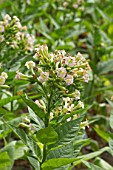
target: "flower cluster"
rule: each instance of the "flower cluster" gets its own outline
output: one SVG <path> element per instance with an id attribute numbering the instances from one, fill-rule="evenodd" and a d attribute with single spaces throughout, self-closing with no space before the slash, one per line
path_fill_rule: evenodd
<path id="1" fill-rule="evenodd" d="M 2 72 L 0 76 L 0 85 L 3 85 L 8 77 L 7 73 L 3 72 Z"/>
<path id="2" fill-rule="evenodd" d="M 61 80 L 66 83 L 64 84 L 67 86 L 68 86 L 74 83 L 76 79 L 81 79 L 85 82 L 88 82 L 89 80 L 88 70 L 90 70 L 90 69 L 89 65 L 87 61 L 81 53 L 78 53 L 76 56 L 72 57 L 71 55 L 65 54 L 67 53 L 63 50 L 57 50 L 53 53 L 48 54 L 48 47 L 45 45 L 38 45 L 35 50 L 36 50 L 36 52 L 34 56 L 32 57 L 39 61 L 39 67 L 37 67 L 41 70 L 40 73 L 39 79 L 41 82 L 45 82 L 51 78 L 59 79 L 60 82 Z M 48 66 L 47 70 L 46 68 L 46 71 L 44 65 Z M 32 64 L 33 68 L 35 64 Z M 27 67 L 27 63 L 28 63 L 27 61 L 26 65 Z M 32 62 L 31 60 L 30 62 Z"/>
<path id="3" fill-rule="evenodd" d="M 25 25 L 24 27 L 22 26 L 20 21 L 18 17 L 14 15 L 12 19 L 8 14 L 6 14 L 3 19 L 4 20 L 0 21 L 0 43 L 6 44 L 6 45 L 10 46 L 10 47 L 15 49 L 19 49 L 21 48 L 22 50 L 29 51 L 33 51 L 34 41 L 34 36 L 27 33 L 27 28 Z"/>
<path id="4" fill-rule="evenodd" d="M 78 52 L 75 56 L 71 56 L 70 54 L 65 54 L 67 53 L 63 50 L 57 50 L 53 53 L 49 53 L 47 45 L 37 45 L 35 49 L 36 51 L 35 55 L 33 57 L 36 62 L 32 61 L 29 61 L 25 63 L 25 65 L 31 72 L 36 82 L 45 86 L 47 85 L 47 86 L 50 90 L 47 95 L 49 95 L 49 92 L 54 89 L 54 93 L 56 88 L 57 89 L 56 91 L 56 95 L 61 94 L 60 97 L 62 98 L 62 102 L 57 107 L 52 110 L 51 111 L 51 115 L 57 115 L 57 112 L 61 112 L 59 113 L 63 114 L 65 113 L 68 114 L 74 111 L 75 109 L 84 108 L 84 103 L 80 101 L 80 95 L 81 97 L 80 90 L 80 85 L 84 82 L 88 82 L 89 78 L 88 71 L 90 71 L 90 68 L 88 62 L 81 53 Z M 46 106 L 44 103 L 43 99 L 35 101 L 38 105 L 40 107 L 46 112 Z M 18 79 L 18 73 L 16 76 L 17 80 Z M 22 76 L 20 76 L 19 78 L 20 80 Z"/>

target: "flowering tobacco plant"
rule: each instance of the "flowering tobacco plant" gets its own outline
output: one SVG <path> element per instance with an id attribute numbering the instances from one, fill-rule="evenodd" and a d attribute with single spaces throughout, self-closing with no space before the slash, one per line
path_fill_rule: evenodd
<path id="1" fill-rule="evenodd" d="M 89 122 L 85 121 L 83 124 L 85 113 L 83 113 L 84 109 L 84 104 L 81 100 L 81 96 L 83 89 L 83 83 L 89 81 L 89 77 L 88 72 L 90 69 L 88 62 L 81 53 L 78 53 L 74 56 L 69 55 L 63 50 L 57 50 L 53 53 L 49 53 L 47 45 L 37 45 L 35 49 L 35 53 L 33 57 L 33 61 L 26 61 L 25 65 L 29 71 L 29 75 L 22 74 L 18 70 L 14 79 L 21 80 L 25 80 L 29 81 L 34 84 L 40 97 L 34 101 L 30 99 L 27 95 L 22 97 L 23 101 L 27 104 L 29 113 L 28 118 L 26 118 L 19 124 L 19 128 L 12 127 L 14 132 L 21 138 L 31 151 L 27 157 L 31 164 L 35 169 L 40 169 L 47 170 L 58 169 L 62 168 L 66 169 L 70 167 L 72 162 L 76 161 L 76 157 L 79 153 L 82 146 L 83 146 L 84 142 L 83 135 L 84 137 L 83 127 L 87 126 Z M 82 142 L 78 142 L 82 140 Z M 24 130 L 20 129 L 23 128 Z"/>
<path id="2" fill-rule="evenodd" d="M 1 52 L 0 61 L 5 64 L 6 62 L 8 66 L 8 61 L 10 66 L 11 66 L 12 62 L 14 65 L 14 57 L 16 58 L 19 54 L 19 58 L 17 58 L 17 60 L 19 59 L 25 54 L 29 52 L 32 52 L 34 47 L 34 36 L 28 33 L 27 31 L 27 27 L 22 25 L 18 17 L 17 16 L 13 16 L 12 19 L 7 13 L 0 22 L 0 50 Z M 7 50 L 8 52 L 8 57 L 7 54 Z"/>

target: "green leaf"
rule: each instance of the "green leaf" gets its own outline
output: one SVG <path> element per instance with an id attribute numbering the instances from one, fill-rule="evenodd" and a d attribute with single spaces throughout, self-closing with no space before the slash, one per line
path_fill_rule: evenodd
<path id="1" fill-rule="evenodd" d="M 21 97 L 19 96 L 14 96 L 12 97 L 8 97 L 0 100 L 0 107 L 3 106 L 8 103 L 18 99 Z"/>
<path id="2" fill-rule="evenodd" d="M 30 163 L 35 169 L 36 170 L 40 170 L 40 165 L 39 161 L 32 157 L 29 156 L 27 157 Z"/>
<path id="3" fill-rule="evenodd" d="M 109 145 L 111 150 L 112 156 L 113 154 L 113 139 L 109 138 Z"/>
<path id="4" fill-rule="evenodd" d="M 45 114 L 41 108 L 34 102 L 30 99 L 26 99 L 25 97 L 21 96 L 23 100 L 27 105 L 28 106 L 29 106 L 40 119 L 43 119 L 45 116 Z"/>
<path id="5" fill-rule="evenodd" d="M 75 166 L 79 164 L 84 160 L 85 161 L 87 161 L 96 157 L 102 154 L 102 153 L 107 151 L 107 152 L 111 153 L 111 151 L 109 147 L 105 147 L 103 148 L 98 151 L 91 153 L 87 154 L 77 157 L 74 163 Z M 77 161 L 77 159 L 78 159 L 78 160 Z"/>
<path id="6" fill-rule="evenodd" d="M 56 158 L 52 159 L 48 159 L 50 160 L 44 162 L 41 167 L 42 167 L 42 170 L 54 170 L 56 168 L 66 165 L 75 161 L 75 158 Z"/>
<path id="7" fill-rule="evenodd" d="M 12 127 L 9 125 L 10 127 L 13 131 L 23 142 L 30 150 L 31 151 L 32 151 L 33 156 L 35 156 L 39 158 L 40 161 L 42 159 L 41 150 L 37 143 L 36 144 L 36 140 L 35 142 L 32 137 L 27 135 L 23 130 L 18 128 Z"/>
<path id="8" fill-rule="evenodd" d="M 55 143 L 57 141 L 58 135 L 52 127 L 46 127 L 48 128 L 44 128 L 38 131 L 36 135 L 38 140 L 42 143 L 45 144 L 49 144 L 47 145 Z"/>
<path id="9" fill-rule="evenodd" d="M 113 110 L 110 115 L 110 126 L 113 130 Z"/>
<path id="10" fill-rule="evenodd" d="M 73 143 L 70 143 L 66 145 L 65 144 L 61 146 L 57 147 L 59 148 L 54 148 L 49 151 L 47 155 L 47 159 L 58 158 L 72 158 L 74 154 L 74 148 Z"/>
<path id="11" fill-rule="evenodd" d="M 7 152 L 4 152 L 0 153 L 0 170 L 6 170 L 6 168 L 8 168 L 10 166 L 11 162 L 9 156 Z"/>
<path id="12" fill-rule="evenodd" d="M 108 61 L 103 62 L 99 62 L 97 65 L 97 73 L 100 75 L 105 74 L 109 72 L 113 71 L 113 59 L 109 59 Z"/>
<path id="13" fill-rule="evenodd" d="M 90 170 L 104 170 L 98 166 L 88 162 L 82 161 L 88 168 Z"/>
<path id="14" fill-rule="evenodd" d="M 56 144 L 54 145 L 61 145 L 65 143 L 65 144 L 71 142 L 73 139 L 74 141 L 74 139 L 78 134 L 78 132 L 80 128 L 80 123 L 83 119 L 84 116 L 83 115 L 79 118 L 65 123 L 60 126 L 59 125 L 56 129 L 57 134 L 58 132 L 58 140 Z"/>
<path id="15" fill-rule="evenodd" d="M 12 141 L 12 142 L 7 144 L 6 146 L 1 149 L 0 148 L 0 152 L 7 152 L 10 158 L 11 162 L 11 164 L 9 168 L 12 169 L 14 161 L 14 159 L 15 147 L 16 141 Z"/>
<path id="16" fill-rule="evenodd" d="M 94 163 L 99 166 L 104 170 L 113 170 L 113 167 L 104 160 L 98 157 L 98 159 L 97 157 Z"/>
<path id="17" fill-rule="evenodd" d="M 99 129 L 101 128 L 94 128 L 94 129 L 97 133 L 100 137 L 101 136 L 104 140 L 108 142 L 109 140 L 109 134 L 101 130 Z"/>
<path id="18" fill-rule="evenodd" d="M 29 106 L 28 108 L 29 114 L 31 120 L 32 120 L 36 123 L 37 127 L 37 130 L 40 130 L 41 129 L 44 128 L 44 124 L 42 120 L 36 115 L 32 109 L 31 110 Z M 39 128 L 39 129 L 38 129 L 38 128 Z"/>
<path id="19" fill-rule="evenodd" d="M 14 159 L 15 160 L 16 160 L 24 156 L 26 154 L 24 153 L 28 151 L 28 147 L 21 141 L 17 141 L 15 146 Z"/>

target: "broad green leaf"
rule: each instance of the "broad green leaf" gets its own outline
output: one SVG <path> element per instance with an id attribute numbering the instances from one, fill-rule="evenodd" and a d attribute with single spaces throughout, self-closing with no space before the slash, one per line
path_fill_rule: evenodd
<path id="1" fill-rule="evenodd" d="M 17 141 L 15 146 L 14 159 L 15 160 L 16 160 L 24 156 L 26 154 L 24 153 L 28 151 L 28 147 L 21 141 Z"/>
<path id="2" fill-rule="evenodd" d="M 26 98 L 21 96 L 23 100 L 27 105 L 28 106 L 32 109 L 37 116 L 42 119 L 45 117 L 45 114 L 41 108 L 34 102 L 30 99 L 26 99 Z"/>
<path id="3" fill-rule="evenodd" d="M 1 149 L 0 148 L 0 152 L 7 152 L 10 158 L 11 162 L 11 164 L 9 168 L 12 169 L 14 161 L 14 159 L 15 147 L 16 141 L 12 141 L 12 142 L 8 144 L 4 147 Z"/>
<path id="4" fill-rule="evenodd" d="M 56 168 L 66 165 L 75 161 L 75 158 L 55 158 L 53 159 L 49 159 L 49 160 L 44 162 L 42 165 L 42 170 L 54 170 Z"/>
<path id="5" fill-rule="evenodd" d="M 34 168 L 36 169 L 34 170 L 40 170 L 40 163 L 38 162 L 39 161 L 34 158 L 29 156 L 27 157 L 30 163 L 33 167 Z"/>
<path id="6" fill-rule="evenodd" d="M 18 128 L 12 127 L 9 125 L 10 127 L 13 131 L 23 142 L 30 150 L 31 151 L 32 151 L 33 156 L 35 156 L 39 158 L 40 161 L 42 158 L 41 152 L 40 148 L 36 142 L 37 141 L 34 141 L 32 137 L 27 135 L 23 130 Z"/>
<path id="7" fill-rule="evenodd" d="M 51 144 L 56 143 L 58 136 L 58 135 L 52 127 L 48 127 L 44 128 L 38 131 L 36 135 L 38 140 L 42 143 L 45 144 L 49 144 L 47 145 Z"/>
<path id="8" fill-rule="evenodd" d="M 1 153 L 0 154 L 0 170 L 7 170 L 8 168 L 11 164 L 11 162 L 9 156 L 7 152 L 3 152 Z"/>
<path id="9" fill-rule="evenodd" d="M 78 134 L 78 132 L 80 128 L 80 123 L 83 119 L 84 116 L 83 115 L 79 118 L 65 123 L 60 126 L 59 125 L 56 129 L 57 134 L 58 132 L 58 140 L 56 144 L 54 145 L 61 145 L 65 143 L 65 144 L 71 142 L 73 139 L 74 141 L 74 139 Z"/>
<path id="10" fill-rule="evenodd" d="M 73 143 L 68 143 L 70 144 L 65 145 L 65 142 L 64 145 L 60 146 L 56 148 L 51 149 L 48 153 L 47 155 L 47 159 L 58 158 L 72 158 L 74 155 L 74 148 Z"/>

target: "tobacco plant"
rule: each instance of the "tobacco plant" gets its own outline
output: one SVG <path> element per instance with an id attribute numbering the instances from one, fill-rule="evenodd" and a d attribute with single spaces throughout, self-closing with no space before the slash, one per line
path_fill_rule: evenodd
<path id="1" fill-rule="evenodd" d="M 25 65 L 29 71 L 28 75 L 23 74 L 18 71 L 16 73 L 15 79 L 20 80 L 24 80 L 29 81 L 34 84 L 38 94 L 40 95 L 40 98 L 34 101 L 29 98 L 27 94 L 25 96 L 21 96 L 24 102 L 27 104 L 29 113 L 18 126 L 18 127 L 11 125 L 12 129 L 21 140 L 28 146 L 29 150 L 27 157 L 30 162 L 34 168 L 45 169 L 53 169 L 62 167 L 66 169 L 70 167 L 72 162 L 73 162 L 77 159 L 76 157 L 79 153 L 81 148 L 85 142 L 84 137 L 84 127 L 89 125 L 88 124 L 87 120 L 85 121 L 84 103 L 81 101 L 80 97 L 83 91 L 83 82 L 88 82 L 89 78 L 88 71 L 91 71 L 88 62 L 81 53 L 77 53 L 74 57 L 67 53 L 63 50 L 57 50 L 53 53 L 49 53 L 47 45 L 36 45 L 35 51 L 37 51 L 33 57 L 35 61 L 26 61 Z M 36 165 L 33 165 L 35 161 Z"/>

